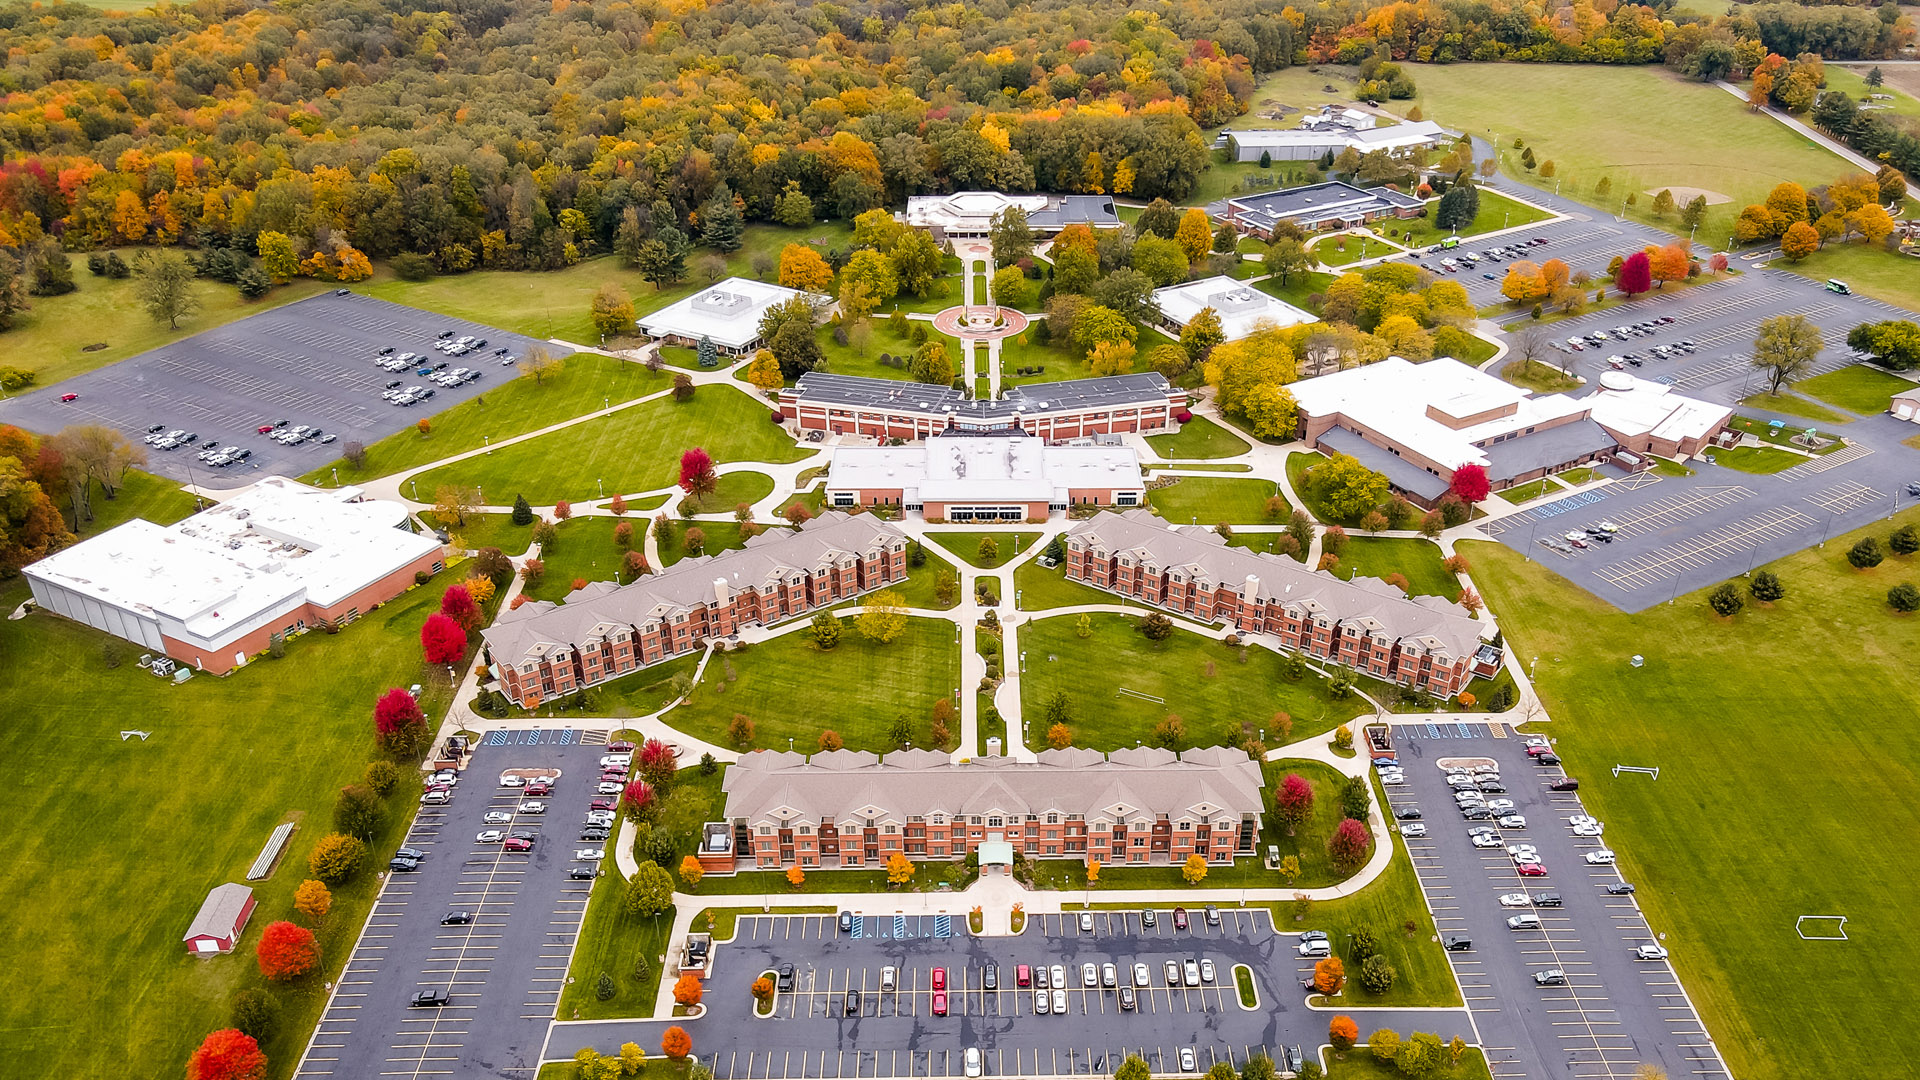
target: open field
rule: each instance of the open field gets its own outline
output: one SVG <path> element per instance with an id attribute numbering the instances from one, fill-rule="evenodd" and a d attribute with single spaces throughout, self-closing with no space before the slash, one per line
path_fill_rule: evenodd
<path id="1" fill-rule="evenodd" d="M 1140 618 L 1107 613 L 1090 614 L 1091 636 L 1083 641 L 1076 634 L 1077 616 L 1058 616 L 1018 627 L 1008 652 L 1027 655 L 1021 682 L 1022 711 L 1029 724 L 1030 745 L 1045 745 L 1045 702 L 1057 690 L 1069 697 L 1073 745 L 1108 751 L 1148 739 L 1156 725 L 1170 714 L 1182 717 L 1186 733 L 1175 748 L 1226 742 L 1228 732 L 1267 730 L 1270 744 L 1282 742 L 1274 725 L 1274 713 L 1285 712 L 1293 719 L 1292 740 L 1329 730 L 1365 711 L 1365 703 L 1357 695 L 1335 701 L 1327 695 L 1322 680 L 1310 673 L 1297 683 L 1284 676 L 1282 657 L 1259 647 L 1236 648 L 1182 629 L 1158 644 L 1140 634 Z"/>
<path id="2" fill-rule="evenodd" d="M 1791 392 L 1779 394 L 1758 393 L 1742 399 L 1739 404 L 1757 409 L 1832 425 L 1851 423 L 1854 418 L 1834 411 Z"/>
<path id="3" fill-rule="evenodd" d="M 588 500 L 596 498 L 603 479 L 605 494 L 640 492 L 669 486 L 677 480 L 679 454 L 688 447 L 703 446 L 716 463 L 746 460 L 780 463 L 802 460 L 814 451 L 798 449 L 782 429 L 768 422 L 768 411 L 750 396 L 725 385 L 702 386 L 692 401 L 681 403 L 664 398 L 420 474 L 417 486 L 429 492 L 441 484 L 479 486 L 491 505 L 504 505 L 520 494 L 536 505 L 549 505 L 561 499 Z"/>
<path id="4" fill-rule="evenodd" d="M 1576 390 L 1583 384 L 1557 368 L 1544 362 L 1515 359 L 1501 365 L 1499 375 L 1506 381 L 1530 390 L 1538 394 L 1561 393 Z"/>
<path id="5" fill-rule="evenodd" d="M 1464 238 L 1544 220 L 1553 215 L 1548 212 L 1491 190 L 1482 190 L 1478 209 L 1474 221 L 1466 228 L 1456 234 Z M 1449 236 L 1456 235 L 1454 231 L 1438 229 L 1430 216 L 1408 221 L 1384 222 L 1380 225 L 1393 233 L 1404 233 L 1406 243 L 1417 247 L 1434 245 Z M 1429 203 L 1429 214 L 1438 207 L 1438 200 Z"/>
<path id="6" fill-rule="evenodd" d="M 683 496 L 675 504 L 677 513 L 690 508 L 695 515 L 733 514 L 740 504 L 755 504 L 773 493 L 774 481 L 769 475 L 755 471 L 747 470 L 724 473 L 718 476 L 714 490 L 703 498 L 696 499 L 692 496 Z"/>
<path id="7" fill-rule="evenodd" d="M 671 538 L 659 545 L 662 567 L 671 566 L 689 556 L 683 539 L 688 528 L 700 529 L 702 536 L 701 555 L 711 556 L 727 550 L 743 548 L 746 540 L 740 523 L 732 521 L 702 521 L 675 523 Z"/>
<path id="8" fill-rule="evenodd" d="M 1846 94 L 1858 105 L 1871 104 L 1889 107 L 1873 111 L 1879 116 L 1894 115 L 1920 118 L 1920 99 L 1911 88 L 1920 81 L 1897 66 L 1882 68 L 1883 84 L 1877 91 L 1865 84 L 1865 76 L 1875 66 L 1871 63 L 1863 63 L 1853 66 L 1827 65 L 1824 70 L 1826 81 L 1823 91 L 1838 91 Z M 1890 100 L 1872 101 L 1868 96 L 1875 93 L 1890 95 Z"/>
<path id="9" fill-rule="evenodd" d="M 1209 526 L 1221 523 L 1250 524 L 1285 522 L 1291 510 L 1273 481 L 1253 478 L 1185 476 L 1170 486 L 1154 489 L 1147 493 L 1148 503 L 1159 515 L 1171 523 Z M 1280 497 L 1279 509 L 1269 513 L 1268 501 Z"/>
<path id="10" fill-rule="evenodd" d="M 1195 416 L 1184 424 L 1173 434 L 1147 436 L 1147 441 L 1157 455 L 1166 460 L 1201 459 L 1233 457 L 1250 452 L 1250 445 L 1233 432 L 1203 417 Z"/>
<path id="11" fill-rule="evenodd" d="M 45 613 L 0 623 L 0 653 L 8 657 L 8 700 L 35 704 L 17 712 L 0 737 L 0 751 L 37 781 L 15 791 L 15 806 L 35 823 L 12 843 L 14 871 L 0 886 L 0 897 L 14 914 L 0 933 L 10 963 L 0 977 L 0 1017 L 13 1073 L 29 1076 L 133 1071 L 176 1075 L 205 1032 L 228 1025 L 230 995 L 262 983 L 252 954 L 267 923 L 292 916 L 292 897 L 314 843 L 328 831 L 334 796 L 373 760 L 371 703 L 389 686 L 425 683 L 429 717 L 445 706 L 444 669 L 437 685 L 420 661 L 417 628 L 452 578 L 443 574 L 334 636 L 311 634 L 290 641 L 286 656 L 220 679 L 205 675 L 173 687 L 134 666 L 137 647 L 119 643 L 120 666 L 110 669 L 103 657 L 106 635 Z M 321 935 L 325 972 L 275 992 L 285 1007 L 281 1033 L 264 1044 L 275 1078 L 289 1075 L 324 1000 L 323 982 L 338 972 L 378 884 L 371 868 L 334 892 L 333 910 Z M 276 823 L 300 822 L 274 875 L 253 885 L 259 906 L 235 954 L 203 962 L 187 956 L 180 936 L 212 885 L 241 880 Z M 392 850 L 412 813 L 412 779 L 397 791 L 375 852 Z M 18 580 L 0 591 L 0 601 L 10 611 L 28 592 Z M 151 738 L 121 741 L 121 728 L 151 731 Z"/>
<path id="12" fill-rule="evenodd" d="M 1893 394 L 1912 389 L 1915 383 L 1882 370 L 1864 365 L 1855 365 L 1796 383 L 1797 391 L 1856 413 L 1867 415 L 1885 412 Z M 1920 273 L 1920 263 L 1916 263 L 1915 270 Z"/>
<path id="13" fill-rule="evenodd" d="M 1555 719 L 1551 731 L 1591 813 L 1602 818 L 1653 927 L 1667 936 L 1677 967 L 1735 1075 L 1767 1080 L 1814 1075 L 1870 1075 L 1900 1071 L 1897 1052 L 1881 1041 L 1832 1038 L 1838 1026 L 1894 1023 L 1909 995 L 1901 975 L 1920 962 L 1920 938 L 1903 914 L 1915 907 L 1914 879 L 1887 839 L 1920 835 L 1920 814 L 1910 796 L 1920 754 L 1906 732 L 1920 695 L 1909 675 L 1920 637 L 1920 621 L 1891 613 L 1883 599 L 1890 584 L 1920 578 L 1912 559 L 1894 557 L 1867 573 L 1848 567 L 1844 554 L 1864 533 L 1852 533 L 1765 566 L 1780 575 L 1788 596 L 1767 609 L 1752 606 L 1729 622 L 1711 614 L 1700 591 L 1635 616 L 1623 614 L 1520 555 L 1493 543 L 1462 544 L 1515 651 L 1540 657 L 1535 684 Z M 1793 930 L 1796 916 L 1810 913 L 1847 914 L 1848 944 L 1802 942 Z M 1661 767 L 1660 780 L 1607 774 L 1616 762 Z M 1809 827 L 1809 807 L 1873 827 Z M 1920 522 L 1918 509 L 1869 530 L 1882 539 L 1899 524 Z M 1796 1047 L 1786 1061 L 1773 1048 Z"/>
<path id="14" fill-rule="evenodd" d="M 572 590 L 572 581 L 612 581 L 624 576 L 619 570 L 626 551 L 615 544 L 613 535 L 621 519 L 601 516 L 570 519 L 557 525 L 555 543 L 542 549 L 541 560 L 546 569 L 540 581 L 522 590 L 536 600 L 560 601 Z M 649 523 L 643 514 L 632 521 L 634 550 L 644 550 L 644 535 Z M 505 528 L 524 537 L 532 531 L 515 529 L 509 522 Z"/>
<path id="15" fill-rule="evenodd" d="M 97 277 L 87 271 L 84 256 L 69 256 L 77 290 L 59 297 L 27 297 L 30 306 L 4 336 L 8 357 L 4 364 L 37 372 L 36 387 L 44 387 L 212 328 L 326 291 L 332 283 L 304 280 L 277 287 L 260 300 L 243 299 L 234 286 L 196 278 L 191 289 L 200 302 L 200 313 L 184 319 L 177 330 L 151 317 L 135 297 L 135 280 Z M 140 252 L 134 249 L 121 249 L 122 257 L 132 261 Z M 106 347 L 85 352 L 97 343 Z"/>
<path id="16" fill-rule="evenodd" d="M 1772 268 L 1790 271 L 1820 282 L 1835 278 L 1845 281 L 1853 292 L 1875 298 L 1902 308 L 1907 312 L 1920 312 L 1920 258 L 1890 253 L 1881 248 L 1855 243 L 1827 244 L 1806 258 L 1797 262 L 1783 259 L 1769 263 Z M 1843 335 L 1846 327 L 1837 328 Z"/>
<path id="17" fill-rule="evenodd" d="M 1340 559 L 1337 571 L 1340 577 L 1363 576 L 1383 578 L 1392 573 L 1404 574 L 1411 587 L 1411 594 L 1440 596 L 1450 601 L 1458 598 L 1461 588 L 1456 578 L 1441 565 L 1443 557 L 1438 544 L 1424 539 L 1401 538 L 1351 537 Z"/>
<path id="18" fill-rule="evenodd" d="M 1356 1019 L 1360 1021 L 1361 1044 L 1343 1055 L 1334 1055 L 1331 1067 L 1325 1074 L 1329 1080 L 1399 1080 L 1405 1076 L 1396 1065 L 1376 1059 L 1364 1042 L 1374 1029 L 1365 1023 L 1365 1014 L 1361 1013 Z M 1480 1049 L 1469 1047 L 1457 1066 L 1446 1066 L 1430 1074 L 1433 1080 L 1473 1080 L 1492 1076 Z M 1470 1033 L 1441 1031 L 1436 1033 L 1445 1041 L 1450 1041 L 1453 1034 L 1466 1035 Z M 1400 1032 L 1404 1040 L 1411 1032 Z"/>
<path id="19" fill-rule="evenodd" d="M 1125 604 L 1129 602 L 1124 598 L 1066 578 L 1064 566 L 1049 569 L 1041 566 L 1033 559 L 1015 569 L 1014 575 L 1017 610 L 1032 610 L 1093 604 Z"/>
<path id="20" fill-rule="evenodd" d="M 929 531 L 925 537 L 976 568 L 991 569 L 1002 565 L 1024 552 L 1040 537 L 1038 533 L 1013 532 Z M 990 559 L 980 558 L 980 541 L 991 536 L 995 542 L 995 556 Z"/>
<path id="21" fill-rule="evenodd" d="M 500 440 L 555 424 L 605 407 L 667 389 L 671 384 L 670 374 L 649 372 L 644 366 L 599 354 L 578 353 L 566 356 L 558 373 L 539 384 L 504 368 L 500 373 L 510 378 L 480 396 L 428 417 L 431 429 L 425 436 L 411 427 L 366 446 L 366 467 L 356 470 L 342 457 L 299 478 L 313 484 L 352 483 L 423 465 Z"/>
<path id="22" fill-rule="evenodd" d="M 943 621 L 913 618 L 899 637 L 885 645 L 868 641 L 845 619 L 839 645 L 829 653 L 818 650 L 805 630 L 754 645 L 748 650 L 714 657 L 688 701 L 665 716 L 668 725 L 716 745 L 733 745 L 726 732 L 735 714 L 745 714 L 757 725 L 751 748 L 786 749 L 791 738 L 794 748 L 813 752 L 823 729 L 837 730 L 847 748 L 880 751 L 898 747 L 889 735 L 889 727 L 898 716 L 912 719 L 918 745 L 927 745 L 927 726 L 935 701 L 952 694 L 960 676 L 955 628 Z"/>
<path id="23" fill-rule="evenodd" d="M 1711 206 L 1698 235 L 1701 243 L 1721 247 L 1741 207 L 1760 201 L 1774 185 L 1788 180 L 1812 187 L 1855 171 L 1849 164 L 1826 150 L 1814 147 L 1774 120 L 1748 112 L 1739 100 L 1715 87 L 1683 79 L 1659 68 L 1592 65 L 1535 65 L 1519 71 L 1479 64 L 1420 65 L 1414 73 L 1420 91 L 1415 101 L 1389 103 L 1402 114 L 1417 103 L 1428 119 L 1490 139 L 1497 134 L 1510 174 L 1551 190 L 1558 179 L 1562 195 L 1580 198 L 1617 214 L 1627 193 L 1686 185 L 1726 194 L 1732 202 Z M 1545 181 L 1520 169 L 1512 139 L 1522 137 L 1540 161 L 1555 160 L 1559 176 Z M 1629 216 L 1686 235 L 1677 215 L 1656 221 L 1650 213 L 1651 196 L 1641 195 Z M 1603 175 L 1612 181 L 1609 198 L 1597 201 L 1592 190 Z"/>
<path id="24" fill-rule="evenodd" d="M 1739 471 L 1760 475 L 1776 473 L 1806 462 L 1809 458 L 1777 448 L 1764 447 L 1739 447 L 1715 450 L 1711 456 L 1715 463 Z"/>

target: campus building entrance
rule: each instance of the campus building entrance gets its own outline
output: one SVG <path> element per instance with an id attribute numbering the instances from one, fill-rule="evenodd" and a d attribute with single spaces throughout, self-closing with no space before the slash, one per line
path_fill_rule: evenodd
<path id="1" fill-rule="evenodd" d="M 966 522 L 1023 522 L 1027 514 L 1026 504 L 1014 504 L 999 506 L 992 505 L 972 506 L 949 506 L 946 517 L 949 522 L 959 523 Z"/>

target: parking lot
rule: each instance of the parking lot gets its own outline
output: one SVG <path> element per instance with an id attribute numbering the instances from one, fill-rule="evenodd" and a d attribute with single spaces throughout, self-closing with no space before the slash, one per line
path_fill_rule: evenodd
<path id="1" fill-rule="evenodd" d="M 717 945 L 704 999 L 708 1015 L 685 1023 L 701 1058 L 721 1078 L 960 1076 L 966 1048 L 980 1048 L 984 1073 L 991 1076 L 1108 1075 L 1129 1053 L 1143 1056 L 1155 1074 L 1181 1074 L 1180 1049 L 1191 1049 L 1196 1073 L 1223 1061 L 1239 1066 L 1256 1054 L 1280 1057 L 1290 1045 L 1309 1053 L 1325 1039 L 1327 1013 L 1306 1009 L 1296 935 L 1276 933 L 1266 909 L 1219 908 L 1217 927 L 1195 905 L 1187 929 L 1176 929 L 1172 909 L 1158 909 L 1150 928 L 1139 911 L 1094 911 L 1092 930 L 1081 930 L 1078 914 L 1037 916 L 1014 938 L 972 938 L 960 918 L 864 913 L 844 932 L 833 916 L 742 916 L 732 942 Z M 1464 1010 L 1369 1010 L 1369 1024 L 1472 1036 Z M 754 1017 L 750 987 L 756 978 L 791 963 L 792 990 L 777 993 L 772 1016 Z M 609 1054 L 625 1039 L 650 1037 L 620 1024 L 592 1028 L 592 1043 Z M 1065 986 L 1018 986 L 1020 964 L 1038 969 L 1059 966 Z M 1242 964 L 1255 974 L 1258 1006 L 1241 1007 L 1234 970 Z M 1121 1009 L 1119 986 L 1133 984 L 1135 963 L 1146 965 L 1145 985 L 1136 990 L 1136 1008 Z M 1212 961 L 1214 981 L 1188 980 L 1184 962 Z M 548 1057 L 571 1055 L 580 1037 L 568 1031 L 548 1051 Z M 1180 965 L 1178 985 L 1170 985 L 1164 970 L 1169 959 Z M 882 968 L 895 969 L 895 989 L 881 990 Z M 996 965 L 996 989 L 985 987 L 987 965 Z M 1037 1013 L 1035 994 L 1047 993 L 1048 1011 Z M 1052 1009 L 1056 989 L 1066 1005 L 1064 1015 Z M 1085 964 L 1095 965 L 1094 987 L 1086 985 Z M 1100 985 L 1111 962 L 1116 986 Z M 945 1015 L 936 1015 L 936 994 L 944 997 Z M 945 989 L 934 988 L 936 969 Z"/>
<path id="2" fill-rule="evenodd" d="M 594 865 L 573 857 L 580 846 L 578 831 L 596 779 L 606 733 L 565 731 L 507 733 L 501 744 L 482 743 L 446 806 L 423 805 L 405 843 L 427 853 L 413 872 L 390 872 L 295 1074 L 299 1077 L 533 1075 L 562 988 L 593 880 L 569 877 L 572 868 Z M 520 791 L 497 786 L 505 769 L 558 770 L 560 778 L 543 814 L 522 813 Z M 534 837 L 533 851 L 519 854 L 475 839 L 486 828 Z M 449 996 L 445 1006 L 411 1007 L 420 991 L 442 991 Z M 452 912 L 466 912 L 472 921 L 448 926 L 441 921 Z"/>
<path id="3" fill-rule="evenodd" d="M 1614 865 L 1588 863 L 1586 856 L 1607 846 L 1602 822 L 1600 837 L 1575 836 L 1569 821 L 1584 812 L 1578 793 L 1549 790 L 1565 773 L 1557 766 L 1538 766 L 1527 755 L 1524 738 L 1476 725 L 1397 726 L 1392 733 L 1407 782 L 1385 788 L 1394 813 L 1420 806 L 1426 835 L 1405 839 L 1440 934 L 1470 938 L 1471 948 L 1448 952 L 1474 1018 L 1494 1077 L 1629 1078 L 1640 1064 L 1656 1064 L 1672 1077 L 1727 1077 L 1726 1068 L 1667 959 L 1635 959 L 1638 947 L 1662 943 L 1657 930 L 1649 927 L 1633 895 L 1606 891 L 1624 881 Z M 1491 820 L 1464 820 L 1443 769 L 1449 765 L 1496 769 L 1506 792 L 1486 797 L 1510 799 L 1525 825 L 1506 828 Z M 1507 846 L 1531 845 L 1545 875 L 1522 876 Z M 1582 783 L 1660 783 L 1645 775 L 1581 777 Z M 1468 829 L 1486 828 L 1498 845 L 1473 847 Z M 1511 929 L 1509 918 L 1536 916 L 1538 928 Z M 1536 982 L 1535 972 L 1560 972 L 1561 981 Z"/>
<path id="4" fill-rule="evenodd" d="M 496 350 L 520 359 L 535 342 L 519 335 L 355 294 L 327 293 L 283 306 L 189 337 L 96 371 L 0 403 L 0 421 L 47 433 L 71 424 L 99 424 L 119 430 L 137 445 L 154 426 L 195 436 L 192 443 L 168 450 L 150 449 L 147 469 L 173 479 L 218 488 L 244 486 L 265 472 L 298 475 L 337 458 L 348 441 L 368 444 L 415 424 L 420 419 L 484 392 L 519 374 Z M 382 348 L 417 353 L 426 369 L 441 364 L 481 371 L 481 378 L 453 387 L 437 386 L 413 369 L 393 373 L 376 366 Z M 322 436 L 286 446 L 257 430 L 284 420 L 287 427 L 319 428 Z M 381 394 L 394 381 L 435 391 L 433 397 L 405 407 L 392 405 Z M 251 451 L 247 459 L 216 467 L 196 458 L 200 448 L 208 443 Z M 446 332 L 487 341 L 466 356 L 449 356 L 430 347 Z"/>

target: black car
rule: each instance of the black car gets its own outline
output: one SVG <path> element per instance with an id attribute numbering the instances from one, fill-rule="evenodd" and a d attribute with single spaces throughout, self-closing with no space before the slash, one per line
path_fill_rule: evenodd
<path id="1" fill-rule="evenodd" d="M 1574 791 L 1579 789 L 1579 781 L 1572 777 L 1565 777 L 1549 785 L 1549 790 L 1560 792 Z"/>
<path id="2" fill-rule="evenodd" d="M 1502 794 L 1508 792 L 1503 783 L 1497 780 L 1480 781 L 1476 786 L 1479 792 L 1490 794 Z"/>
<path id="3" fill-rule="evenodd" d="M 1611 895 L 1632 895 L 1635 891 L 1635 886 L 1631 883 L 1622 881 L 1613 883 L 1606 886 L 1605 891 Z"/>
<path id="4" fill-rule="evenodd" d="M 1557 908 L 1563 906 L 1562 896 L 1555 892 L 1545 892 L 1532 895 L 1532 901 L 1535 907 L 1550 907 Z"/>
<path id="5" fill-rule="evenodd" d="M 600 829 L 585 829 L 579 836 L 579 841 L 586 842 L 604 843 L 610 836 L 609 830 Z"/>
<path id="6" fill-rule="evenodd" d="M 417 861 L 426 858 L 428 853 L 425 850 L 409 846 L 404 846 L 396 850 L 396 856 L 410 858 Z"/>
<path id="7" fill-rule="evenodd" d="M 1560 760 L 1556 754 L 1547 753 L 1535 756 L 1534 760 L 1537 765 L 1550 766 L 1560 764 Z"/>
<path id="8" fill-rule="evenodd" d="M 851 912 L 842 910 L 839 914 L 838 919 L 838 927 L 841 932 L 851 932 L 853 924 L 853 916 Z"/>
<path id="9" fill-rule="evenodd" d="M 1462 808 L 1462 817 L 1467 820 L 1487 820 L 1495 817 L 1494 813 L 1487 807 L 1483 805 L 1474 805 Z"/>
<path id="10" fill-rule="evenodd" d="M 441 925 L 464 925 L 471 924 L 473 920 L 472 913 L 465 911 L 451 911 L 441 919 Z"/>
<path id="11" fill-rule="evenodd" d="M 795 979 L 795 969 L 792 963 L 782 963 L 776 969 L 776 989 L 782 992 L 793 991 Z"/>
<path id="12" fill-rule="evenodd" d="M 846 992 L 844 1002 L 844 1011 L 846 1015 L 856 1015 L 860 1013 L 860 991 L 850 989 Z"/>
<path id="13" fill-rule="evenodd" d="M 1408 806 L 1396 810 L 1394 816 L 1400 820 L 1418 820 L 1422 818 L 1423 814 L 1419 807 L 1415 806 Z"/>
<path id="14" fill-rule="evenodd" d="M 987 990 L 998 990 L 998 969 L 997 964 L 988 963 L 983 970 L 983 988 Z"/>
<path id="15" fill-rule="evenodd" d="M 1211 926 L 1216 926 L 1220 925 L 1220 916 L 1216 906 L 1212 904 L 1208 904 L 1205 908 L 1205 915 L 1207 924 Z"/>
<path id="16" fill-rule="evenodd" d="M 1462 935 L 1447 935 L 1443 941 L 1444 948 L 1448 951 L 1472 951 L 1472 938 Z"/>
<path id="17" fill-rule="evenodd" d="M 410 1007 L 417 1008 L 446 1006 L 450 1001 L 450 993 L 444 989 L 428 989 L 415 992 L 410 1001 Z"/>
<path id="18" fill-rule="evenodd" d="M 592 865 L 576 865 L 569 870 L 569 878 L 576 880 L 590 880 L 596 877 L 597 871 L 596 867 Z"/>
<path id="19" fill-rule="evenodd" d="M 456 331 L 450 329 L 448 330 L 444 330 L 437 335 L 437 338 L 443 340 L 453 337 L 455 332 Z"/>
<path id="20" fill-rule="evenodd" d="M 509 838 L 531 841 L 536 841 L 539 837 L 539 833 L 529 830 L 516 830 L 509 833 Z"/>
<path id="21" fill-rule="evenodd" d="M 417 871 L 419 864 L 418 860 L 401 856 L 397 856 L 390 860 L 389 869 L 394 872 L 412 872 Z"/>
<path id="22" fill-rule="evenodd" d="M 1153 909 L 1143 909 L 1141 913 L 1142 924 L 1146 927 L 1157 927 L 1157 915 Z"/>

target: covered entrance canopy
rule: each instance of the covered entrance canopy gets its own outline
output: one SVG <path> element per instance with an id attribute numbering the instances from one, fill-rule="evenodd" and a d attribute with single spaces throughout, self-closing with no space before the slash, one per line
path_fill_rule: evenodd
<path id="1" fill-rule="evenodd" d="M 997 865 L 1004 866 L 1011 866 L 1015 858 L 1011 843 L 1001 840 L 989 840 L 981 843 L 978 847 L 979 862 L 982 867 Z"/>

